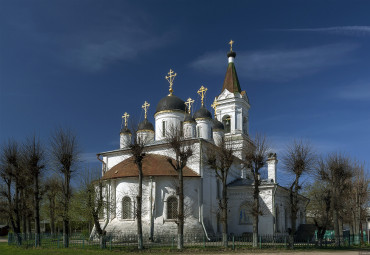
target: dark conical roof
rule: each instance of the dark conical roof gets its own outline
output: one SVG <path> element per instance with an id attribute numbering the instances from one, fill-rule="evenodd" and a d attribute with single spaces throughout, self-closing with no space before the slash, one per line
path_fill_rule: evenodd
<path id="1" fill-rule="evenodd" d="M 170 110 L 176 110 L 185 111 L 185 103 L 183 100 L 176 96 L 172 95 L 168 95 L 160 100 L 158 104 L 157 103 L 156 113 L 163 111 Z"/>
<path id="2" fill-rule="evenodd" d="M 138 126 L 138 131 L 145 130 L 150 130 L 154 131 L 154 129 L 153 124 L 146 119 L 143 119 L 145 120 L 141 122 Z"/>
<path id="3" fill-rule="evenodd" d="M 120 134 L 131 134 L 131 132 L 127 127 L 123 127 L 120 132 Z"/>
<path id="4" fill-rule="evenodd" d="M 213 130 L 224 130 L 224 126 L 222 122 L 221 122 L 216 119 L 214 119 L 213 122 Z"/>
<path id="5" fill-rule="evenodd" d="M 237 92 L 241 93 L 241 89 L 234 63 L 232 62 L 233 61 L 229 62 L 225 77 L 222 90 L 223 91 L 226 89 L 230 92 L 234 93 Z M 234 57 L 235 59 L 236 53 L 232 51 L 227 54 L 228 57 Z"/>
<path id="6" fill-rule="evenodd" d="M 212 114 L 203 106 L 196 112 L 195 111 L 194 118 L 194 119 L 205 118 L 210 118 L 210 119 L 212 118 Z"/>
<path id="7" fill-rule="evenodd" d="M 188 113 L 185 115 L 184 122 L 195 122 L 194 118 Z"/>

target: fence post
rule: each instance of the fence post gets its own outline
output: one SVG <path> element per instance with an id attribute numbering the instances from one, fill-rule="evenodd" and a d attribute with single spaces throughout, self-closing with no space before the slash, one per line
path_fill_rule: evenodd
<path id="1" fill-rule="evenodd" d="M 262 239 L 260 235 L 259 237 L 259 244 L 261 250 L 262 248 Z"/>
<path id="2" fill-rule="evenodd" d="M 284 236 L 284 243 L 285 249 L 287 246 L 287 238 L 288 237 Z"/>
<path id="3" fill-rule="evenodd" d="M 233 242 L 232 249 L 235 250 L 235 237 L 233 234 L 232 240 Z"/>

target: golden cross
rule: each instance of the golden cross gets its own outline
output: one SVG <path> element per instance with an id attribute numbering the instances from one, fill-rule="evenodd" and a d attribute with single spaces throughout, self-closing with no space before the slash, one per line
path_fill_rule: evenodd
<path id="1" fill-rule="evenodd" d="M 216 99 L 216 96 L 213 103 L 211 106 L 213 109 L 214 107 L 214 115 L 217 120 L 216 115 L 216 111 L 217 107 L 219 104 Z"/>
<path id="2" fill-rule="evenodd" d="M 177 75 L 177 73 L 174 73 L 174 72 L 171 68 L 169 72 L 168 71 L 168 76 L 165 76 L 165 78 L 166 78 L 170 85 L 170 86 L 169 90 L 170 94 L 168 94 L 172 96 L 173 90 L 172 88 L 174 79 Z"/>
<path id="3" fill-rule="evenodd" d="M 229 45 L 230 43 L 230 51 L 232 51 L 232 46 L 234 42 L 233 40 L 230 40 Z"/>
<path id="4" fill-rule="evenodd" d="M 127 122 L 130 115 L 129 115 L 126 111 L 122 117 L 123 120 L 124 118 L 125 123 L 125 127 L 127 127 Z"/>
<path id="5" fill-rule="evenodd" d="M 197 92 L 201 97 L 201 101 L 203 107 L 204 105 L 204 100 L 205 94 L 208 89 L 206 88 L 202 85 L 201 87 Z"/>
<path id="6" fill-rule="evenodd" d="M 190 98 L 188 98 L 186 102 L 185 103 L 185 104 L 188 108 L 188 113 L 191 114 L 191 106 L 194 102 L 195 101 Z"/>
<path id="7" fill-rule="evenodd" d="M 147 112 L 150 105 L 146 100 L 142 106 L 143 110 L 144 108 L 145 115 L 145 119 L 147 119 Z"/>

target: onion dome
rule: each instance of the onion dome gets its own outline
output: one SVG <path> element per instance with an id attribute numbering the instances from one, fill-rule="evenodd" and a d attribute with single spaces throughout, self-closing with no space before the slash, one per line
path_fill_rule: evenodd
<path id="1" fill-rule="evenodd" d="M 195 120 L 190 114 L 186 114 L 184 119 L 184 123 L 187 122 L 195 122 Z"/>
<path id="2" fill-rule="evenodd" d="M 181 111 L 185 112 L 185 103 L 183 100 L 176 96 L 172 95 L 169 95 L 161 99 L 157 105 L 156 109 L 156 113 L 158 113 L 162 111 Z"/>
<path id="3" fill-rule="evenodd" d="M 194 115 L 194 119 L 201 119 L 208 118 L 212 119 L 212 114 L 203 106 L 197 111 L 196 111 Z"/>
<path id="4" fill-rule="evenodd" d="M 149 130 L 154 131 L 154 129 L 153 124 L 146 119 L 143 119 L 145 120 L 141 122 L 138 126 L 138 131 L 145 131 Z"/>
<path id="5" fill-rule="evenodd" d="M 120 134 L 131 134 L 131 131 L 126 127 L 125 127 L 121 129 Z"/>
<path id="6" fill-rule="evenodd" d="M 224 130 L 224 126 L 222 122 L 221 122 L 216 119 L 214 119 L 213 122 L 213 129 L 214 131 L 218 130 L 222 130 L 222 131 Z"/>
<path id="7" fill-rule="evenodd" d="M 232 51 L 231 51 L 227 53 L 227 57 L 231 57 L 235 58 L 236 56 L 236 52 Z"/>

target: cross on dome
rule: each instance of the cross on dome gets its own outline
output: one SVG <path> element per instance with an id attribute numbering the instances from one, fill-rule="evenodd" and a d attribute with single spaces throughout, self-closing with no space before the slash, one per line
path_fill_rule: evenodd
<path id="1" fill-rule="evenodd" d="M 216 117 L 216 113 L 217 107 L 219 104 L 216 99 L 216 96 L 213 103 L 211 106 L 214 110 L 214 115 L 216 120 L 217 118 Z"/>
<path id="2" fill-rule="evenodd" d="M 234 42 L 233 40 L 230 40 L 229 45 L 230 43 L 230 51 L 232 51 L 232 46 Z"/>
<path id="3" fill-rule="evenodd" d="M 129 115 L 126 111 L 122 117 L 122 121 L 124 118 L 125 126 L 127 129 L 127 125 L 128 119 L 130 115 Z"/>
<path id="4" fill-rule="evenodd" d="M 170 94 L 168 95 L 172 96 L 173 92 L 172 85 L 173 87 L 173 82 L 175 78 L 177 75 L 177 73 L 174 73 L 174 72 L 171 68 L 169 72 L 168 71 L 168 76 L 165 76 L 166 80 L 169 82 L 170 86 L 169 90 Z"/>
<path id="5" fill-rule="evenodd" d="M 145 119 L 147 119 L 147 112 L 150 105 L 146 100 L 143 105 L 142 106 L 142 107 L 144 110 L 145 115 Z"/>
<path id="6" fill-rule="evenodd" d="M 208 89 L 206 88 L 202 85 L 201 87 L 197 92 L 201 97 L 201 103 L 203 107 L 204 105 L 204 100 L 206 92 Z"/>
<path id="7" fill-rule="evenodd" d="M 194 100 L 189 97 L 185 103 L 185 105 L 186 105 L 188 109 L 188 113 L 191 114 L 191 107 L 194 102 Z"/>

